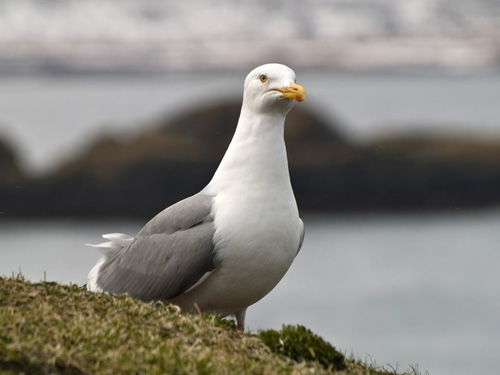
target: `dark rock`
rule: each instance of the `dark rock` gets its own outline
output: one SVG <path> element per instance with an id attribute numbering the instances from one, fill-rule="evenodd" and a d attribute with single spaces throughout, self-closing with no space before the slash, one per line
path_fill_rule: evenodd
<path id="1" fill-rule="evenodd" d="M 7 144 L 5 140 L 0 139 L 0 186 L 7 186 L 20 183 L 25 180 L 25 176 L 19 167 L 15 153 L 11 146 Z"/>
<path id="2" fill-rule="evenodd" d="M 19 167 L 15 153 L 10 145 L 4 140 L 0 140 L 0 220 L 10 217 L 10 213 L 15 212 L 17 213 L 16 209 L 23 198 L 22 189 L 27 184 L 27 179 L 25 175 Z"/>

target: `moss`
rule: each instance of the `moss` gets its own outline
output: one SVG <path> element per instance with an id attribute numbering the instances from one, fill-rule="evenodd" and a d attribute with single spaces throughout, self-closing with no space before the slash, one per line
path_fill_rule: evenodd
<path id="1" fill-rule="evenodd" d="M 329 344 L 303 327 L 285 326 L 281 332 L 263 331 L 258 336 L 242 333 L 235 329 L 233 322 L 221 319 L 214 314 L 190 314 L 181 312 L 178 307 L 159 303 L 145 303 L 126 296 L 112 296 L 100 293 L 93 293 L 74 285 L 67 286 L 54 283 L 31 283 L 18 278 L 0 278 L 0 375 L 23 374 L 107 375 L 116 374 L 284 374 L 289 375 L 312 374 L 329 374 L 358 375 L 375 374 L 373 367 L 346 360 Z"/>
<path id="2" fill-rule="evenodd" d="M 269 330 L 259 332 L 258 336 L 273 352 L 285 355 L 297 361 L 318 361 L 325 369 L 342 370 L 346 369 L 345 359 L 344 355 L 336 350 L 333 346 L 311 331 L 303 326 L 299 325 L 295 326 L 288 325 L 284 325 L 281 331 Z"/>

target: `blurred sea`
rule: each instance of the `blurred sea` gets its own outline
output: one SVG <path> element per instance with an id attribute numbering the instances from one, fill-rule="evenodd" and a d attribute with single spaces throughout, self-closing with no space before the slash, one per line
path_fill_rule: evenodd
<path id="1" fill-rule="evenodd" d="M 389 364 L 400 369 L 417 364 L 420 370 L 439 375 L 493 374 L 497 372 L 500 304 L 498 293 L 500 286 L 500 254 L 498 250 L 500 219 L 500 210 L 494 210 L 462 213 L 456 212 L 433 214 L 331 216 L 305 216 L 306 234 L 304 245 L 291 269 L 275 290 L 248 310 L 247 323 L 252 331 L 262 328 L 280 328 L 282 324 L 303 324 L 328 340 L 339 349 L 362 359 L 382 365 Z M 83 244 L 101 242 L 100 234 L 114 232 L 136 234 L 144 223 L 125 221 L 70 222 L 66 221 L 44 221 L 2 222 L 0 226 L 0 275 L 12 275 L 21 271 L 28 280 L 55 280 L 66 283 L 84 284 L 88 272 L 100 257 L 96 250 Z"/>

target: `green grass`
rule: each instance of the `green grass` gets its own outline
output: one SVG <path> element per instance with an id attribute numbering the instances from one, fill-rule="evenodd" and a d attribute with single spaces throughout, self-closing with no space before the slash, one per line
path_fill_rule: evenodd
<path id="1" fill-rule="evenodd" d="M 212 314 L 193 314 L 185 313 L 175 306 L 158 303 L 145 303 L 126 296 L 112 296 L 100 293 L 91 293 L 75 285 L 61 285 L 53 282 L 31 283 L 19 278 L 0 278 L 0 374 L 65 374 L 69 375 L 92 374 L 145 374 L 316 374 L 377 375 L 394 374 L 395 371 L 378 370 L 371 366 L 347 359 L 332 346 L 303 326 L 284 326 L 281 331 L 268 330 L 260 332 L 256 335 L 244 334 L 236 330 L 232 321 L 223 320 Z"/>

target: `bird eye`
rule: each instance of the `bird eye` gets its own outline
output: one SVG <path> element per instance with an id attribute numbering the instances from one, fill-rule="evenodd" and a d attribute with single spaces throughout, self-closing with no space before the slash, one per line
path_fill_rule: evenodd
<path id="1" fill-rule="evenodd" d="M 264 83 L 267 81 L 268 77 L 266 75 L 262 74 L 260 76 L 260 80 L 263 84 Z"/>

